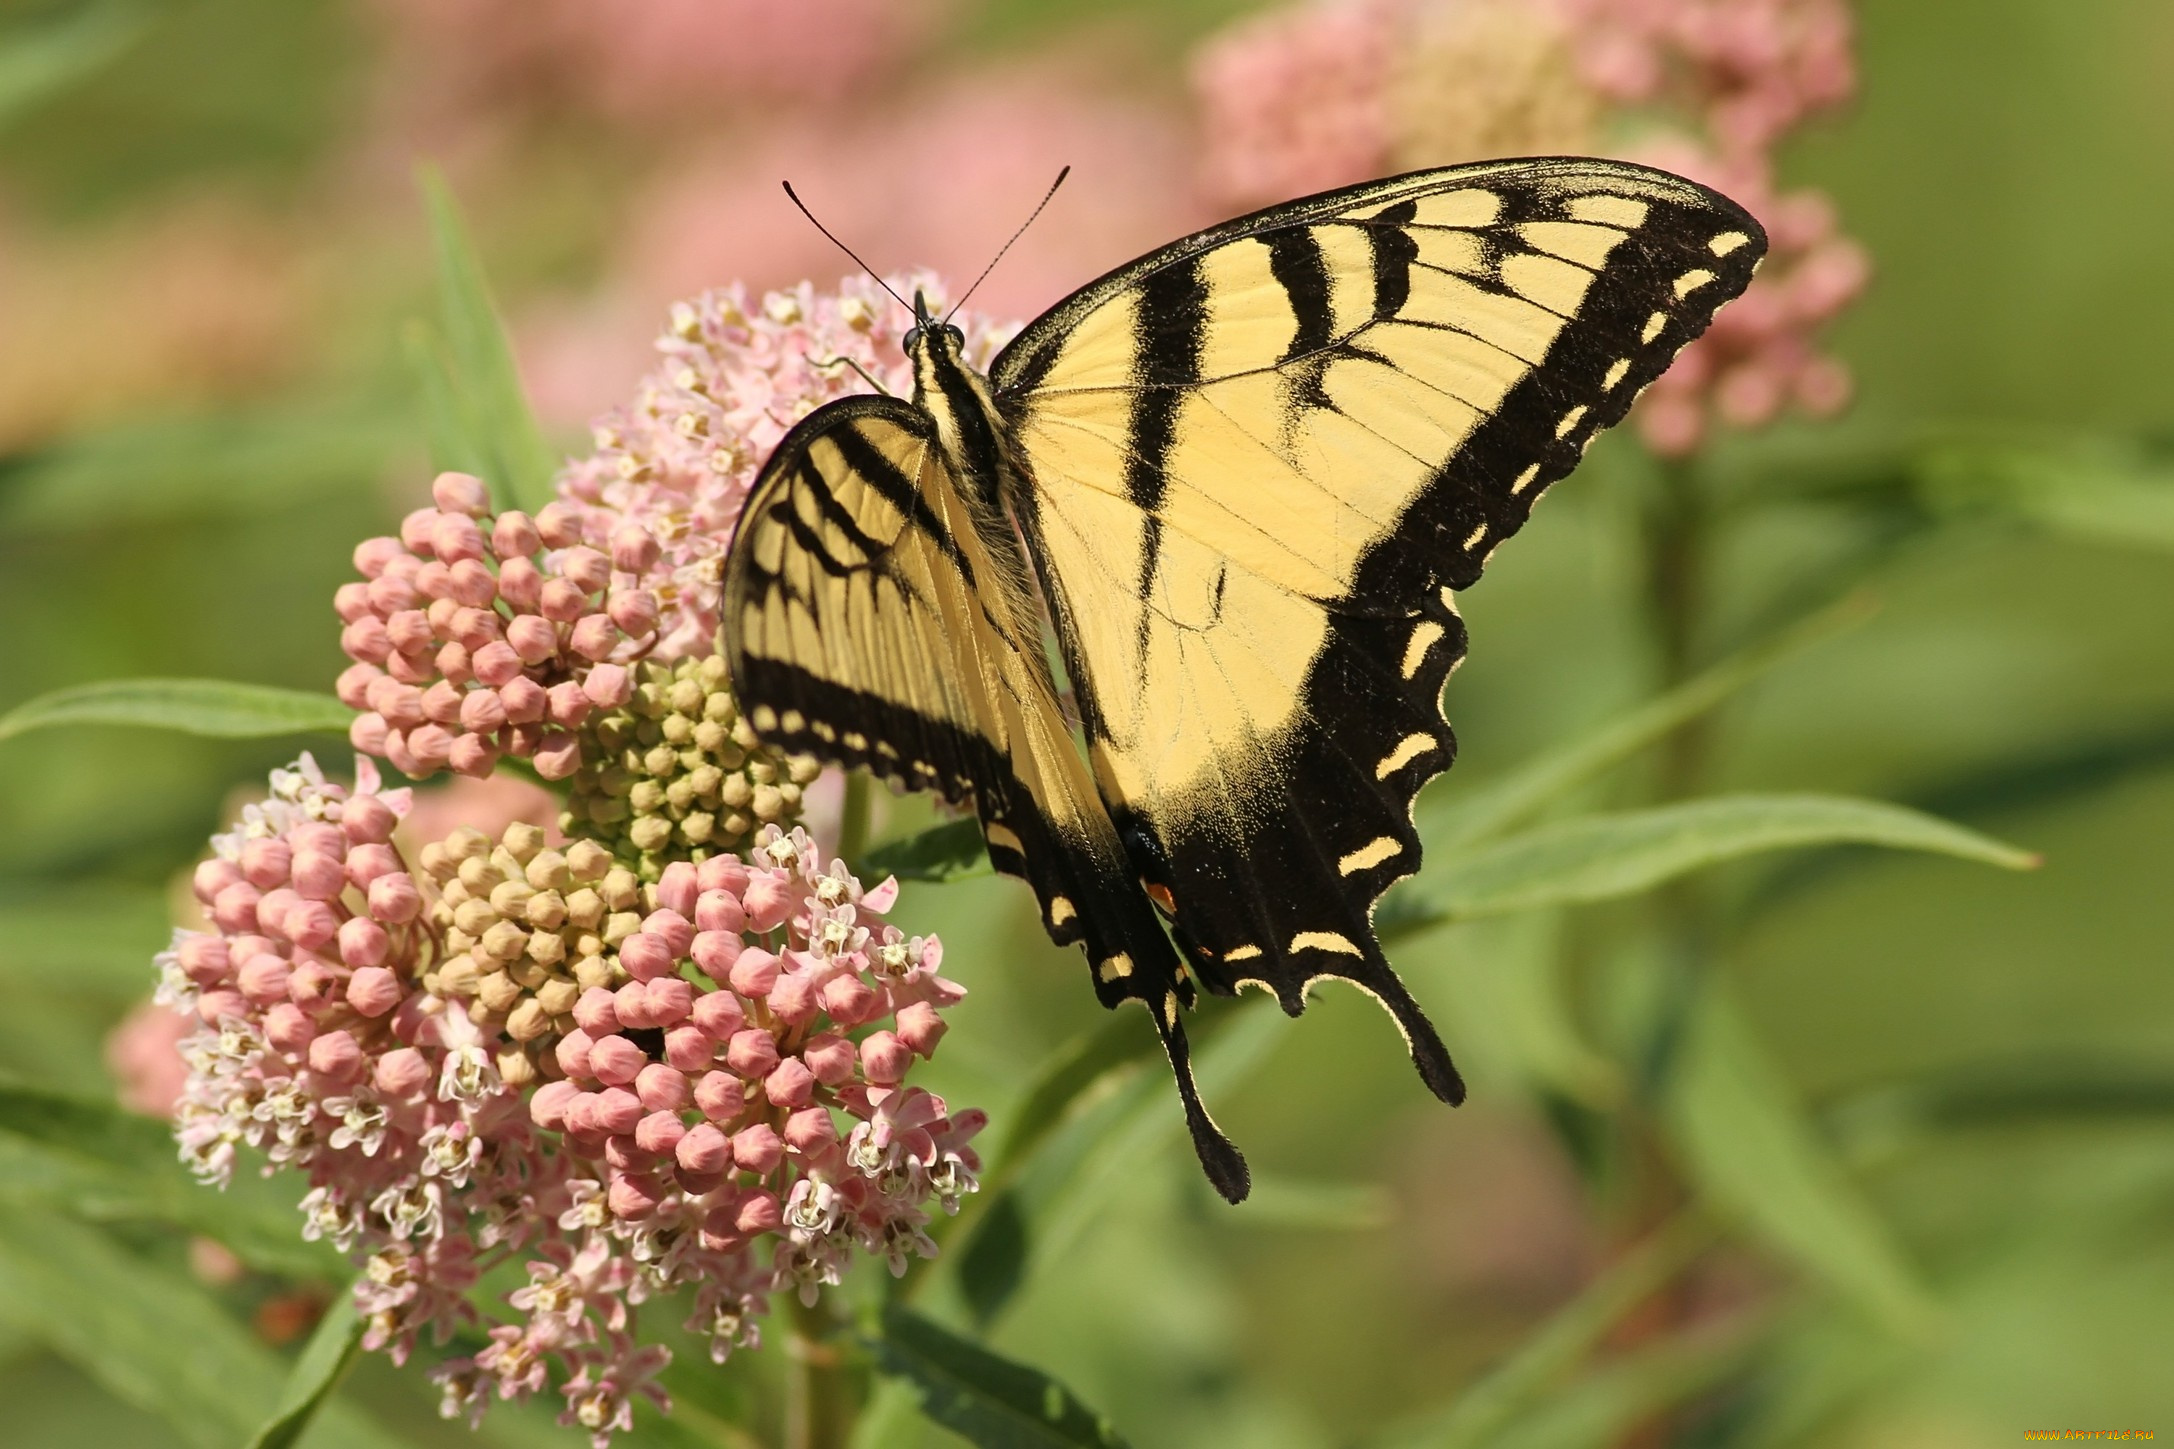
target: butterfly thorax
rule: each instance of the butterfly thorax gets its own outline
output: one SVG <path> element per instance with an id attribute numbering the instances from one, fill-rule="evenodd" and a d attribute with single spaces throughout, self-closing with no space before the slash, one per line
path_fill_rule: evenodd
<path id="1" fill-rule="evenodd" d="M 998 415 L 985 378 L 963 359 L 963 334 L 953 326 L 934 324 L 917 327 L 906 335 L 905 345 L 914 366 L 913 404 L 935 421 L 939 442 L 973 501 L 991 510 L 1002 510 L 1005 463 Z"/>

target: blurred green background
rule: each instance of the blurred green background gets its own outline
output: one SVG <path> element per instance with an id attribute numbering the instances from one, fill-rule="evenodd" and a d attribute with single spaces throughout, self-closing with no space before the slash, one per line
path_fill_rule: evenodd
<path id="1" fill-rule="evenodd" d="M 2174 575 L 2174 14 L 2159 0 L 1864 1 L 1859 100 L 1785 153 L 1786 179 L 1827 189 L 1877 275 L 1835 336 L 1859 383 L 1849 415 L 1724 443 L 1700 477 L 1727 505 L 1698 649 L 1716 659 L 1794 599 L 1861 581 L 1878 613 L 1789 657 L 1711 719 L 1702 789 L 1840 791 L 1910 803 L 2045 854 L 2034 874 L 1864 849 L 1762 857 L 1669 888 L 1696 896 L 1697 952 L 1760 1044 L 1761 1078 L 1934 1313 L 1901 1328 L 1758 1232 L 1727 1231 L 1669 1297 L 1665 1332 L 1621 1323 L 1596 1354 L 1544 1375 L 1484 1442 L 1965 1448 L 2045 1429 L 2174 1429 Z M 211 676 L 323 690 L 342 663 L 329 602 L 353 546 L 423 498 L 430 471 L 399 330 L 433 306 L 428 237 L 410 166 L 435 157 L 464 201 L 546 425 L 574 451 L 585 419 L 630 392 L 668 299 L 703 284 L 839 274 L 773 189 L 782 169 L 873 263 L 971 273 L 1060 163 L 1080 166 L 1074 199 L 984 298 L 1013 315 L 1208 216 L 1188 188 L 1186 54 L 1240 4 L 997 0 L 867 16 L 868 46 L 747 21 L 745 63 L 663 96 L 417 1 L 219 0 L 71 5 L 0 5 L 0 709 L 74 682 L 135 675 Z M 1418 1091 L 1388 1023 L 1356 994 L 1325 992 L 1301 1023 L 1241 1015 L 1217 1111 L 1263 1179 L 1256 1203 L 1227 1212 L 1201 1183 L 1172 1117 L 1080 1141 L 1077 1171 L 1054 1169 L 1017 1291 L 985 1327 L 990 1345 L 1055 1373 L 1141 1445 L 1431 1443 L 1459 1393 L 1528 1347 L 1619 1253 L 1657 1174 L 1687 1195 L 1712 1187 L 1632 1048 L 1667 898 L 1521 916 L 1407 936 L 1392 955 L 1474 1077 L 1474 1101 L 1450 1114 Z M 294 747 L 98 728 L 0 742 L 0 1072 L 53 1089 L 110 1099 L 103 1036 L 148 989 L 170 889 L 235 794 Z M 1602 448 L 1466 600 L 1475 652 L 1447 696 L 1465 753 L 1446 799 L 1613 716 L 1652 688 L 1655 662 L 1637 616 L 1636 507 L 1652 471 L 1630 445 Z M 908 888 L 899 919 L 946 937 L 946 971 L 970 986 L 931 1083 L 997 1118 L 1061 1045 L 1102 1025 L 1073 958 L 1040 938 L 1024 890 L 989 879 Z M 0 1270 L 0 1394 L 9 1446 L 188 1444 L 83 1343 L 54 1341 Z M 1584 1055 L 1550 1081 L 1503 1041 L 1487 963 L 1531 957 L 1560 973 Z M 419 1374 L 366 1363 L 344 1396 L 418 1442 L 455 1444 Z M 283 1351 L 280 1281 L 254 1273 L 217 1300 Z M 533 1414 L 488 1424 L 491 1443 L 577 1443 Z M 180 1236 L 137 1222 L 120 1239 L 147 1261 L 179 1261 Z M 1641 760 L 1585 803 L 1648 800 L 1657 768 Z M 877 1442 L 954 1442 L 901 1416 L 882 1418 Z M 702 1443 L 691 1414 L 629 1442 Z"/>

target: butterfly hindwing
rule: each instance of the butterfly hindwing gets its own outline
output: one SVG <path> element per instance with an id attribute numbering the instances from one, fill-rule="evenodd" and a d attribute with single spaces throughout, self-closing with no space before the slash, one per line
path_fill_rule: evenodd
<path id="1" fill-rule="evenodd" d="M 1023 480 L 1017 504 L 1075 681 L 1098 784 L 1128 847 L 1204 983 L 1222 992 L 1257 983 L 1295 1013 L 1313 979 L 1340 976 L 1376 994 L 1397 1020 L 1430 1087 L 1453 1100 L 1462 1090 L 1433 1030 L 1391 971 L 1370 927 L 1373 902 L 1419 862 L 1410 802 L 1455 750 L 1439 695 L 1466 642 L 1452 594 L 1477 579 L 1491 549 L 1522 526 L 1537 498 L 1747 283 L 1765 244 L 1757 222 L 1717 194 L 1663 173 L 1601 160 L 1505 162 L 1417 174 L 1299 201 L 1201 233 L 1110 274 L 1030 324 L 992 366 L 991 379 Z"/>
<path id="2" fill-rule="evenodd" d="M 891 397 L 854 397 L 812 413 L 780 444 L 755 482 L 728 565 L 724 599 L 725 634 L 735 691 L 759 735 L 777 747 L 856 767 L 977 811 L 994 865 L 1031 883 L 1053 940 L 1084 944 L 1105 1006 L 1136 998 L 1146 1004 L 1177 1073 L 1195 1143 L 1218 1188 L 1234 1200 L 1245 1195 L 1245 1165 L 1199 1104 L 1178 1011 L 1193 991 L 1145 896 L 1058 706 L 1041 647 L 1041 614 L 1009 524 L 978 509 L 945 460 L 928 414 Z"/>

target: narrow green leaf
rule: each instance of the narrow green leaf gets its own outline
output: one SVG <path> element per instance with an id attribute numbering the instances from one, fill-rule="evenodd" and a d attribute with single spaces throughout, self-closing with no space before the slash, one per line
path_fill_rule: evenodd
<path id="1" fill-rule="evenodd" d="M 1937 1308 L 1890 1232 L 1822 1142 L 1751 1028 L 1718 983 L 1707 982 L 1665 1090 L 1664 1113 L 1670 1135 L 1706 1202 L 1739 1217 L 1779 1252 L 1902 1336 L 1921 1337 L 1937 1317 Z"/>
<path id="2" fill-rule="evenodd" d="M 365 1325 L 356 1310 L 352 1292 L 344 1286 L 331 1302 L 290 1372 L 273 1415 L 250 1439 L 245 1449 L 293 1449 L 339 1384 L 361 1348 Z"/>
<path id="3" fill-rule="evenodd" d="M 1506 1360 L 1469 1387 L 1441 1415 L 1389 1437 L 1394 1449 L 1474 1449 L 1489 1442 L 1511 1419 L 1582 1362 L 1618 1323 L 1691 1263 L 1713 1238 L 1709 1224 L 1688 1214 L 1642 1243 L 1549 1319 Z"/>
<path id="4" fill-rule="evenodd" d="M 181 1164 L 167 1125 L 100 1102 L 0 1079 L 0 1197 L 66 1208 L 76 1215 L 97 1220 L 161 1222 L 216 1238 L 251 1265 L 287 1276 L 323 1280 L 338 1271 L 338 1259 L 326 1246 L 303 1241 L 292 1195 L 283 1195 L 282 1186 L 253 1176 L 240 1177 L 224 1192 L 197 1183 Z"/>
<path id="5" fill-rule="evenodd" d="M 202 679 L 131 679 L 100 682 L 62 689 L 33 699 L 0 716 L 0 741 L 41 728 L 88 725 L 124 725 L 166 729 L 195 735 L 238 738 L 345 732 L 355 713 L 333 696 L 268 686 Z"/>
<path id="6" fill-rule="evenodd" d="M 1551 824 L 1424 868 L 1419 878 L 1393 891 L 1376 918 L 1384 939 L 1439 922 L 1631 895 L 1697 869 L 1754 853 L 1795 847 L 1864 844 L 1944 854 L 2010 869 L 2033 869 L 2040 857 L 1969 829 L 1893 804 L 1841 796 L 1744 794 L 1703 799 L 1632 811 L 1591 815 Z"/>
<path id="7" fill-rule="evenodd" d="M 556 462 L 527 403 L 505 327 L 491 295 L 485 275 L 449 187 L 435 168 L 425 167 L 418 176 L 429 214 L 438 270 L 442 329 L 460 399 L 478 431 L 470 440 L 472 452 L 491 461 L 484 475 L 501 507 L 517 507 L 534 513 L 552 500 Z"/>
<path id="8" fill-rule="evenodd" d="M 80 5 L 31 23 L 13 25 L 0 34 L 0 130 L 98 72 L 142 38 L 153 17 L 148 7 L 133 0 L 112 0 L 108 3 Z"/>
<path id="9" fill-rule="evenodd" d="M 1534 817 L 1547 806 L 1651 746 L 1682 725 L 1711 710 L 1775 666 L 1813 645 L 1862 624 L 1875 610 L 1868 596 L 1850 596 L 1610 721 L 1575 741 L 1540 753 L 1495 779 L 1464 794 L 1422 804 L 1419 827 L 1427 848 L 1434 853 L 1455 850 L 1493 836 Z"/>
<path id="10" fill-rule="evenodd" d="M 1948 513 L 1986 512 L 2002 514 L 2081 540 L 2163 552 L 2174 549 L 2174 468 L 2130 448 L 2095 440 L 2087 443 L 2023 445 L 1951 444 L 1931 449 L 1916 468 L 1921 493 L 1937 511 Z"/>
<path id="11" fill-rule="evenodd" d="M 0 1202 L 0 1309 L 116 1396 L 164 1420 L 184 1442 L 200 1449 L 228 1449 L 248 1441 L 263 1413 L 278 1399 L 283 1375 L 280 1363 L 203 1290 L 172 1269 L 128 1253 L 103 1233 L 55 1213 Z M 325 1414 L 310 1442 L 313 1449 L 391 1449 L 396 1442 L 350 1411 Z"/>
<path id="12" fill-rule="evenodd" d="M 487 477 L 494 468 L 494 459 L 476 442 L 483 430 L 471 413 L 454 375 L 454 367 L 443 338 L 437 329 L 423 319 L 411 319 L 402 330 L 402 349 L 417 387 L 431 460 L 435 467 Z"/>
<path id="13" fill-rule="evenodd" d="M 893 1306 L 883 1310 L 881 1334 L 868 1343 L 880 1372 L 908 1382 L 919 1392 L 925 1415 L 983 1449 L 1121 1449 L 1125 1442 L 1110 1425 L 1059 1382 L 1036 1369 L 1007 1360 L 905 1308 Z"/>
<path id="14" fill-rule="evenodd" d="M 980 823 L 969 818 L 947 822 L 866 851 L 862 877 L 873 880 L 890 873 L 903 881 L 943 881 L 988 874 L 993 870 L 987 859 Z"/>
<path id="15" fill-rule="evenodd" d="M 0 982 L 131 999 L 144 995 L 154 981 L 151 957 L 166 945 L 171 930 L 169 906 L 161 891 L 133 884 L 101 881 L 24 888 L 12 884 L 0 898 Z"/>
<path id="16" fill-rule="evenodd" d="M 1314 1181 L 1284 1177 L 1255 1171 L 1243 1212 L 1232 1217 L 1234 1225 L 1251 1228 L 1342 1232 L 1379 1230 L 1395 1220 L 1397 1206 L 1390 1192 L 1378 1183 Z"/>
<path id="17" fill-rule="evenodd" d="M 1682 1335 L 1621 1355 L 1550 1395 L 1489 1439 L 1489 1449 L 1606 1449 L 1624 1443 L 1642 1423 L 1719 1385 L 1748 1365 L 1766 1338 L 1755 1325 L 1730 1324 L 1718 1331 Z"/>

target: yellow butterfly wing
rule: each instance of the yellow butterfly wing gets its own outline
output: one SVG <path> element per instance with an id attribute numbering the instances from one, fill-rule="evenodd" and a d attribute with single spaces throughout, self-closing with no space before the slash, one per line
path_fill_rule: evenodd
<path id="1" fill-rule="evenodd" d="M 1260 984 L 1295 1015 L 1314 979 L 1340 976 L 1375 994 L 1396 1018 L 1430 1087 L 1450 1101 L 1463 1095 L 1446 1051 L 1387 963 L 1370 925 L 1373 902 L 1420 859 L 1410 802 L 1455 750 L 1439 695 L 1466 642 L 1453 602 L 1544 491 L 1747 283 L 1765 245 L 1759 225 L 1726 198 L 1674 176 L 1620 163 L 1568 158 L 1425 171 L 1295 202 L 1196 235 L 1106 276 L 1028 325 L 990 372 L 1023 486 L 1015 502 L 1073 674 L 1097 782 L 1131 857 L 1203 982 L 1220 993 Z"/>

